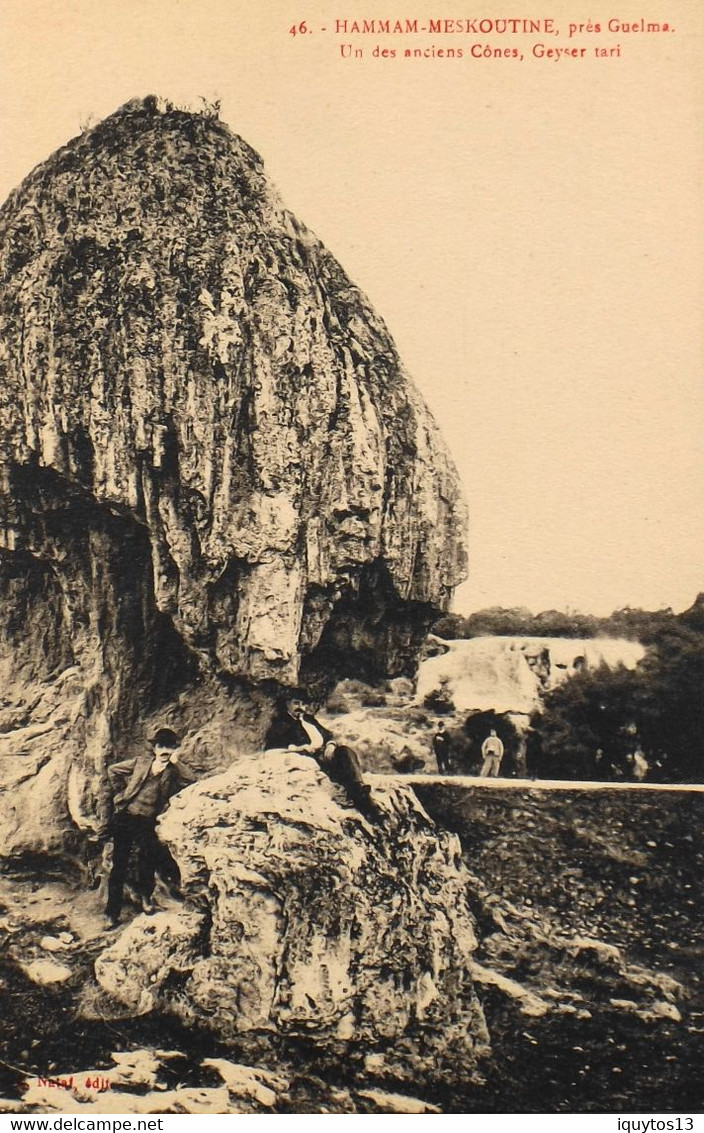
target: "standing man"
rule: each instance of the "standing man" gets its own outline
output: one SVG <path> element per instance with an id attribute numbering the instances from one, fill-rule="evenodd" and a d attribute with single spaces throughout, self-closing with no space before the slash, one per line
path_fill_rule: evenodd
<path id="1" fill-rule="evenodd" d="M 483 764 L 480 773 L 481 777 L 498 777 L 500 765 L 504 754 L 504 746 L 495 729 L 491 729 L 489 735 L 483 743 L 481 751 L 483 759 Z"/>
<path id="2" fill-rule="evenodd" d="M 132 847 L 136 850 L 136 886 L 144 913 L 154 913 L 152 901 L 156 872 L 169 884 L 171 891 L 179 895 L 180 875 L 178 867 L 168 849 L 156 836 L 156 821 L 172 796 L 191 781 L 183 776 L 178 765 L 179 738 L 170 728 L 160 728 L 153 737 L 150 751 L 140 757 L 112 765 L 107 771 L 113 791 L 113 815 L 109 830 L 113 843 L 113 855 L 108 887 L 106 914 L 111 929 L 118 925 L 123 901 L 123 891 Z"/>
<path id="3" fill-rule="evenodd" d="M 649 764 L 639 743 L 634 752 L 628 756 L 629 768 L 632 778 L 637 782 L 641 782 L 646 778 L 649 768 Z"/>
<path id="4" fill-rule="evenodd" d="M 439 774 L 446 774 L 450 772 L 450 738 L 446 730 L 443 721 L 437 722 L 437 729 L 433 737 L 432 745 L 436 760 Z"/>

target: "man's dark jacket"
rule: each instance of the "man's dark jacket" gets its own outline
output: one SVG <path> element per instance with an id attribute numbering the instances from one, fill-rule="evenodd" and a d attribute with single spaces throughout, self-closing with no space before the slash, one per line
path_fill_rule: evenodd
<path id="1" fill-rule="evenodd" d="M 153 754 L 148 752 L 143 755 L 133 759 L 114 764 L 108 768 L 108 775 L 113 791 L 113 812 L 117 814 L 125 810 L 138 795 L 150 774 L 153 761 Z M 165 804 L 171 796 L 194 781 L 185 776 L 178 766 L 168 763 L 160 775 L 160 794 Z"/>
<path id="2" fill-rule="evenodd" d="M 299 747 L 304 747 L 310 744 L 310 739 L 300 721 L 286 712 L 272 722 L 266 735 L 264 743 L 265 750 L 277 748 L 287 748 L 290 744 Z M 319 731 L 325 743 L 333 739 L 332 733 L 319 723 L 315 717 L 304 712 L 303 716 L 307 722 Z"/>
<path id="3" fill-rule="evenodd" d="M 450 742 L 450 735 L 446 732 L 436 732 L 433 738 L 433 749 L 435 754 L 442 756 L 449 754 Z"/>

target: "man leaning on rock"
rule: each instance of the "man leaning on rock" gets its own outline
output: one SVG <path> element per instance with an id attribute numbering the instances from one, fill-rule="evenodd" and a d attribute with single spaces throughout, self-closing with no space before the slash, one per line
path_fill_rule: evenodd
<path id="1" fill-rule="evenodd" d="M 266 735 L 264 746 L 266 750 L 284 749 L 312 756 L 331 780 L 343 786 L 350 800 L 362 814 L 374 821 L 380 821 L 382 816 L 370 797 L 370 788 L 364 781 L 359 758 L 354 750 L 344 745 L 338 745 L 330 732 L 315 717 L 299 692 L 294 691 L 282 697 L 278 704 L 278 709 Z"/>
<path id="2" fill-rule="evenodd" d="M 154 913 L 152 899 L 157 872 L 175 896 L 180 896 L 180 875 L 178 867 L 168 849 L 156 836 L 156 821 L 172 796 L 192 781 L 183 774 L 178 764 L 179 738 L 171 728 L 160 728 L 153 737 L 150 750 L 137 758 L 114 764 L 107 771 L 113 793 L 113 812 L 107 836 L 113 843 L 112 865 L 108 883 L 106 914 L 109 926 L 114 929 L 119 922 L 130 855 L 133 848 L 136 852 L 136 888 L 144 913 Z"/>

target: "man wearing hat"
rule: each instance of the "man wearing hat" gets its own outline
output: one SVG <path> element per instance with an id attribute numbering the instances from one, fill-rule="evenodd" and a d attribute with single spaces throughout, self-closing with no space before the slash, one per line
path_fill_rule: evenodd
<path id="1" fill-rule="evenodd" d="M 154 913 L 152 901 L 156 871 L 175 894 L 179 894 L 180 878 L 179 869 L 168 849 L 156 836 L 156 821 L 171 797 L 191 781 L 183 775 L 178 765 L 179 738 L 170 728 L 160 728 L 153 737 L 150 751 L 137 758 L 114 764 L 107 770 L 113 792 L 113 815 L 109 830 L 113 845 L 112 866 L 109 879 L 106 912 L 110 927 L 116 927 L 119 921 L 130 854 L 133 846 L 136 852 L 136 887 L 144 913 Z"/>
<path id="2" fill-rule="evenodd" d="M 331 780 L 343 786 L 351 802 L 369 819 L 379 823 L 383 816 L 372 799 L 370 786 L 365 783 L 358 756 L 351 748 L 336 743 L 331 732 L 318 721 L 298 690 L 291 690 L 278 701 L 278 710 L 267 732 L 264 743 L 265 750 L 282 749 L 312 756 Z"/>

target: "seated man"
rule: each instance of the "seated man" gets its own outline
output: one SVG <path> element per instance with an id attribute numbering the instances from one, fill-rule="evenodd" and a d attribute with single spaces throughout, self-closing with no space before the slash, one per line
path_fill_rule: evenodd
<path id="1" fill-rule="evenodd" d="M 330 731 L 318 722 L 299 694 L 293 693 L 279 701 L 277 714 L 271 724 L 265 738 L 264 746 L 266 750 L 285 749 L 313 756 L 330 779 L 344 787 L 352 803 L 368 817 L 378 821 L 380 814 L 370 798 L 370 788 L 364 781 L 358 756 L 351 748 L 336 744 Z"/>
<path id="2" fill-rule="evenodd" d="M 166 807 L 171 796 L 191 782 L 178 767 L 179 739 L 170 728 L 159 728 L 152 741 L 152 750 L 137 758 L 114 764 L 107 769 L 113 792 L 113 814 L 108 833 L 113 842 L 112 866 L 109 878 L 106 914 L 110 927 L 116 927 L 119 921 L 130 854 L 133 847 L 136 851 L 136 886 L 144 913 L 154 913 L 152 898 L 157 871 L 175 894 L 180 895 L 180 875 L 178 867 L 167 847 L 158 839 L 155 828 L 158 816 Z"/>

